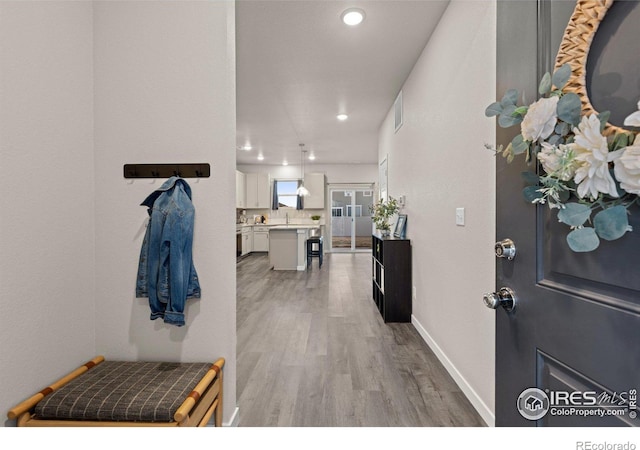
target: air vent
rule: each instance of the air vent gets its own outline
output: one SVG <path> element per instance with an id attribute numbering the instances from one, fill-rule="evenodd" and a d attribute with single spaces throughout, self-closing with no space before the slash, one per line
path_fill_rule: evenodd
<path id="1" fill-rule="evenodd" d="M 394 103 L 394 117 L 395 133 L 399 130 L 403 123 L 403 118 L 402 95 L 402 91 L 400 91 Z"/>

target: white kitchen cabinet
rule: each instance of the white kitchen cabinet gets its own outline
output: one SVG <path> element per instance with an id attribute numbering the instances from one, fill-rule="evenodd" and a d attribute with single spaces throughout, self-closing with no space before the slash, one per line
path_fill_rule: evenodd
<path id="1" fill-rule="evenodd" d="M 245 174 L 237 170 L 236 171 L 236 208 L 241 209 L 246 208 L 246 178 Z"/>
<path id="2" fill-rule="evenodd" d="M 305 187 L 310 191 L 310 195 L 304 198 L 304 209 L 325 209 L 325 175 L 322 173 L 306 173 L 304 177 L 304 181 Z"/>
<path id="3" fill-rule="evenodd" d="M 242 250 L 241 254 L 243 256 L 253 251 L 253 233 L 251 227 L 244 227 L 242 231 Z"/>
<path id="4" fill-rule="evenodd" d="M 271 203 L 270 200 L 270 182 L 268 174 L 260 173 L 245 173 L 246 181 L 246 208 L 266 209 L 270 208 Z"/>
<path id="5" fill-rule="evenodd" d="M 253 252 L 269 252 L 269 227 L 253 227 Z"/>

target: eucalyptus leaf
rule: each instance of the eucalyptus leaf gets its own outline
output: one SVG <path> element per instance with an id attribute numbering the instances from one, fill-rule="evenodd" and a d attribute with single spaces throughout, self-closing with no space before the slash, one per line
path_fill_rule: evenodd
<path id="1" fill-rule="evenodd" d="M 564 137 L 565 136 L 571 131 L 571 128 L 568 123 L 564 122 L 560 122 L 556 125 L 555 129 L 555 133 L 559 135 Z"/>
<path id="2" fill-rule="evenodd" d="M 538 91 L 540 95 L 544 95 L 549 93 L 551 91 L 552 83 L 551 76 L 549 72 L 546 72 L 542 78 L 542 79 L 539 85 Z"/>
<path id="3" fill-rule="evenodd" d="M 627 134 L 625 133 L 620 133 L 615 135 L 611 149 L 613 151 L 627 147 L 629 144 L 629 138 Z"/>
<path id="4" fill-rule="evenodd" d="M 523 118 L 518 115 L 513 115 L 516 109 L 515 105 L 508 105 L 504 107 L 504 108 L 501 114 L 499 115 L 498 122 L 501 127 L 506 128 L 516 125 L 522 122 Z"/>
<path id="5" fill-rule="evenodd" d="M 589 227 L 584 228 L 579 228 L 572 231 L 567 235 L 567 242 L 570 248 L 575 252 L 589 252 L 598 248 L 600 241 L 594 229 Z"/>
<path id="6" fill-rule="evenodd" d="M 539 179 L 538 175 L 533 172 L 525 171 L 526 172 L 521 172 L 521 175 L 524 180 L 527 184 L 534 185 L 538 185 L 539 183 Z"/>
<path id="7" fill-rule="evenodd" d="M 566 63 L 554 72 L 552 79 L 553 85 L 560 89 L 564 87 L 568 81 L 571 75 L 571 69 L 570 64 Z"/>
<path id="8" fill-rule="evenodd" d="M 500 103 L 504 107 L 511 105 L 515 106 L 517 102 L 518 98 L 518 91 L 515 89 L 509 89 L 504 95 Z"/>
<path id="9" fill-rule="evenodd" d="M 528 150 L 529 148 L 529 142 L 524 140 L 523 136 L 521 134 L 517 134 L 513 139 L 511 143 L 513 150 L 513 154 L 516 155 L 521 154 Z"/>
<path id="10" fill-rule="evenodd" d="M 600 131 L 603 132 L 609 120 L 611 114 L 610 111 L 604 111 L 599 113 L 597 117 L 600 121 Z"/>
<path id="11" fill-rule="evenodd" d="M 550 136 L 547 141 L 550 145 L 556 146 L 557 145 L 562 142 L 562 138 L 561 136 L 557 134 L 554 134 Z"/>
<path id="12" fill-rule="evenodd" d="M 538 186 L 528 186 L 523 189 L 523 196 L 527 202 L 532 203 L 536 200 L 542 198 L 543 196 L 542 192 L 537 191 L 541 188 Z"/>
<path id="13" fill-rule="evenodd" d="M 558 217 L 559 221 L 566 224 L 570 226 L 576 227 L 581 226 L 588 220 L 591 214 L 591 209 L 587 206 L 583 204 L 573 202 L 565 204 L 565 209 L 560 209 L 558 213 Z"/>
<path id="14" fill-rule="evenodd" d="M 562 96 L 559 101 L 557 107 L 557 114 L 559 119 L 572 125 L 576 125 L 580 122 L 581 108 L 582 107 L 580 99 L 578 95 L 574 93 L 569 93 Z"/>
<path id="15" fill-rule="evenodd" d="M 503 108 L 501 104 L 498 102 L 494 102 L 486 108 L 485 112 L 485 116 L 487 117 L 491 117 L 496 116 L 502 113 Z"/>
<path id="16" fill-rule="evenodd" d="M 594 216 L 594 226 L 597 233 L 600 238 L 611 241 L 618 239 L 624 235 L 628 231 L 629 227 L 628 217 L 626 207 L 619 205 L 601 211 Z"/>

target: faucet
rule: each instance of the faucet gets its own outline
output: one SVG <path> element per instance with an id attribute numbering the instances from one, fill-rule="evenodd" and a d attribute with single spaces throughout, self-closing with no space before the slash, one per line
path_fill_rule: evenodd
<path id="1" fill-rule="evenodd" d="M 286 216 L 286 223 L 288 226 L 289 222 L 289 215 L 287 211 Z"/>

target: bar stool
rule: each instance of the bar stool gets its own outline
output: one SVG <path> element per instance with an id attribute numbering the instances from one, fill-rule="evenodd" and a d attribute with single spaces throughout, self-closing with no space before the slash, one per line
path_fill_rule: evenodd
<path id="1" fill-rule="evenodd" d="M 312 229 L 310 233 L 311 235 L 306 242 L 307 269 L 311 267 L 312 257 L 319 257 L 319 267 L 321 267 L 323 262 L 323 237 L 319 233 L 319 229 Z M 317 245 L 317 249 L 314 249 L 314 245 Z"/>

